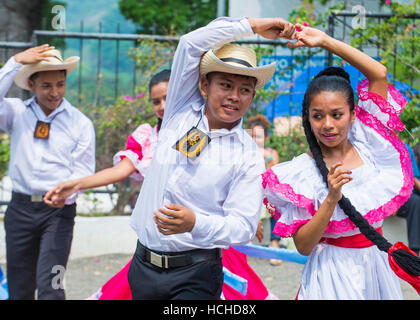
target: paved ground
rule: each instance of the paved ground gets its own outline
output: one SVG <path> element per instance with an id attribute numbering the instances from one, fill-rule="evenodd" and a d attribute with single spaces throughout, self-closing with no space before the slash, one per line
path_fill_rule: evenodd
<path id="1" fill-rule="evenodd" d="M 131 256 L 115 254 L 116 255 L 107 255 L 84 259 L 77 259 L 69 262 L 65 285 L 67 289 L 67 299 L 84 299 L 96 292 L 97 289 L 128 262 Z M 303 266 L 295 263 L 284 262 L 279 266 L 271 266 L 268 261 L 254 258 L 248 258 L 249 263 L 259 275 L 269 289 L 277 296 L 281 299 L 294 299 L 299 288 L 300 274 Z"/>
<path id="2" fill-rule="evenodd" d="M 88 258 L 74 259 L 69 262 L 66 277 L 65 284 L 68 300 L 82 300 L 87 298 L 96 292 L 99 288 L 104 283 L 124 266 L 132 256 L 123 254 L 112 254 Z M 268 263 L 268 260 L 253 258 L 248 258 L 249 263 L 253 269 L 257 272 L 269 290 L 279 298 L 283 300 L 291 300 L 295 298 L 300 282 L 300 276 L 303 266 L 299 264 L 288 262 L 284 262 L 278 266 L 273 266 Z M 404 299 L 409 300 L 420 300 L 420 298 L 412 287 L 406 283 L 401 281 Z M 5 271 L 5 265 L 1 264 L 1 268 Z"/>
<path id="3" fill-rule="evenodd" d="M 69 261 L 65 281 L 65 286 L 68 300 L 82 300 L 88 298 L 93 294 L 109 279 L 128 263 L 132 255 L 126 254 L 109 254 L 101 255 L 85 258 L 74 258 Z M 294 300 L 300 284 L 301 272 L 304 265 L 284 261 L 280 266 L 271 266 L 267 260 L 248 257 L 248 261 L 250 265 L 257 273 L 270 291 L 280 299 L 285 300 Z M 400 281 L 404 299 L 409 300 L 420 300 L 420 297 L 410 285 L 403 281 Z M 263 245 L 268 245 L 269 234 L 264 235 Z M 290 240 L 287 244 L 289 248 L 294 249 L 293 242 Z M 2 270 L 6 272 L 5 264 L 0 263 Z M 391 235 L 399 233 L 395 231 Z M 395 242 L 397 239 L 389 239 Z M 268 233 L 269 227 L 265 228 Z"/>
<path id="4" fill-rule="evenodd" d="M 98 288 L 123 267 L 129 260 L 132 256 L 121 254 L 113 254 L 95 257 L 76 259 L 69 262 L 66 277 L 65 284 L 68 300 L 82 300 L 87 298 L 98 290 Z M 299 264 L 288 262 L 284 262 L 278 266 L 273 266 L 268 263 L 268 260 L 253 258 L 248 258 L 249 263 L 261 278 L 270 291 L 280 299 L 285 300 L 291 300 L 295 298 L 300 282 L 300 276 L 303 266 Z M 420 298 L 411 286 L 401 281 L 404 299 L 411 300 L 420 300 Z M 2 265 L 3 270 L 6 268 Z"/>

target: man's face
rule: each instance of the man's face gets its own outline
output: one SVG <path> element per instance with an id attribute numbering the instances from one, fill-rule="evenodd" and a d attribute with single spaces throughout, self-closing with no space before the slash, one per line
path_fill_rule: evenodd
<path id="1" fill-rule="evenodd" d="M 37 102 L 46 115 L 52 113 L 61 103 L 65 94 L 66 90 L 66 74 L 62 71 L 46 71 L 42 72 L 39 72 L 37 76 L 33 81 L 31 80 L 28 81 L 29 87 L 35 94 Z"/>
<path id="2" fill-rule="evenodd" d="M 206 111 L 206 115 L 208 119 L 210 129 L 218 129 L 225 128 L 230 130 L 236 125 L 245 114 L 251 105 L 256 92 L 255 90 L 256 78 L 220 72 L 213 72 L 207 77 L 201 78 L 201 87 L 203 95 L 207 98 Z"/>

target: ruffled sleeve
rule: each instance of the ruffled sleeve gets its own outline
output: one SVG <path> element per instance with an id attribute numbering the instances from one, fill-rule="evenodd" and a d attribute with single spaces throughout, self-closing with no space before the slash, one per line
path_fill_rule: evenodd
<path id="1" fill-rule="evenodd" d="M 394 130 L 401 131 L 405 129 L 405 126 L 399 118 L 400 113 L 402 112 L 407 102 L 403 95 L 392 85 L 388 83 L 388 95 L 387 99 L 375 93 L 368 91 L 369 85 L 368 79 L 365 79 L 358 84 L 357 88 L 359 100 L 359 106 L 376 118 L 384 125 L 388 128 Z"/>
<path id="2" fill-rule="evenodd" d="M 375 167 L 377 174 L 362 185 L 360 192 L 364 194 L 353 201 L 353 204 L 370 194 L 375 194 L 371 207 L 364 207 L 366 213 L 362 212 L 364 216 L 371 224 L 384 219 L 395 212 L 407 201 L 411 194 L 414 182 L 410 156 L 406 147 L 393 130 L 400 131 L 405 130 L 405 125 L 398 119 L 407 102 L 403 95 L 392 85 L 388 84 L 387 100 L 375 93 L 368 91 L 369 83 L 366 79 L 359 83 L 358 90 L 359 100 L 356 109 L 357 118 L 349 131 L 349 140 L 359 151 L 364 161 L 370 163 Z"/>
<path id="3" fill-rule="evenodd" d="M 278 235 L 283 238 L 292 236 L 301 226 L 309 221 L 316 212 L 316 207 L 313 199 L 316 192 L 313 188 L 313 181 L 321 182 L 316 175 L 308 155 L 303 154 L 290 161 L 279 164 L 266 171 L 263 175 L 264 203 L 270 214 L 277 220 L 273 233 Z"/>
<path id="4" fill-rule="evenodd" d="M 154 149 L 153 142 L 154 133 L 157 134 L 155 128 L 153 128 L 148 124 L 141 124 L 127 139 L 125 149 L 120 151 L 116 154 L 115 154 L 113 159 L 114 165 L 118 164 L 121 160 L 127 157 L 133 164 L 136 170 L 130 177 L 136 180 L 141 181 L 143 180 L 151 160 L 153 156 Z"/>

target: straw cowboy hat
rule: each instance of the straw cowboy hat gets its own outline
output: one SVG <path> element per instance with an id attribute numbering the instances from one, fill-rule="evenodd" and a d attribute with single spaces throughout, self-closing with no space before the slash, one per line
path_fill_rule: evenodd
<path id="1" fill-rule="evenodd" d="M 256 89 L 260 89 L 269 81 L 275 72 L 276 63 L 274 62 L 268 65 L 257 67 L 257 61 L 255 52 L 252 49 L 232 44 L 227 44 L 216 50 L 210 50 L 203 55 L 200 64 L 200 76 L 203 76 L 211 72 L 222 72 L 247 76 L 253 77 L 257 78 Z"/>
<path id="2" fill-rule="evenodd" d="M 45 71 L 66 70 L 68 74 L 74 70 L 78 63 L 80 59 L 78 56 L 73 56 L 63 60 L 61 54 L 58 50 L 54 49 L 52 50 L 46 51 L 46 53 L 52 53 L 55 57 L 49 57 L 45 60 L 37 63 L 25 65 L 20 69 L 16 76 L 14 80 L 17 86 L 27 90 L 30 90 L 28 83 L 29 77 L 35 73 Z"/>

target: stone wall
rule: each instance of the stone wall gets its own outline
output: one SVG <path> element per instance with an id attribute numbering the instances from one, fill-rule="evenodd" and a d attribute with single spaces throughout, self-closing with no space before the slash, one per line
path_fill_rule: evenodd
<path id="1" fill-rule="evenodd" d="M 0 41 L 26 42 L 30 42 L 33 30 L 40 28 L 42 20 L 42 13 L 41 15 L 42 6 L 49 0 L 0 0 Z M 20 50 L 0 48 L 0 63 L 4 63 L 13 55 Z M 9 91 L 7 96 L 12 97 L 28 98 L 29 93 L 22 90 L 13 85 L 13 86 Z"/>

